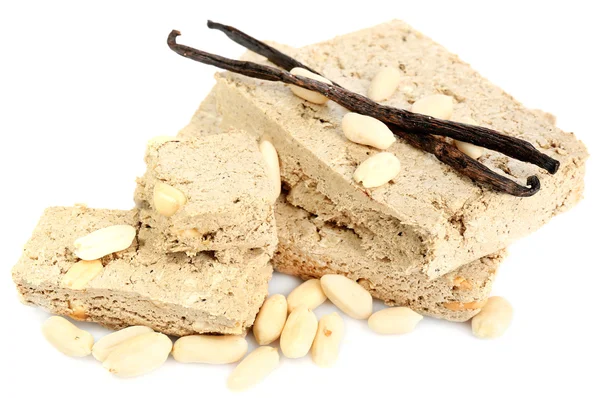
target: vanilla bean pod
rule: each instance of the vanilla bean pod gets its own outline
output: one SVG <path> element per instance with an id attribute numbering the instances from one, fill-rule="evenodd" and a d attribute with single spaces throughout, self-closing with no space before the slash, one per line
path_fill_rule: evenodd
<path id="1" fill-rule="evenodd" d="M 493 150 L 522 161 L 535 164 L 553 174 L 557 172 L 560 165 L 558 161 L 540 152 L 531 144 L 527 141 L 505 135 L 484 127 L 469 125 L 435 118 L 379 104 L 363 96 L 356 94 L 360 99 L 353 99 L 352 104 L 341 103 L 336 96 L 328 97 L 351 111 L 375 117 L 385 122 L 399 126 L 402 130 L 419 134 L 431 134 L 448 137 L 467 142 Z M 301 67 L 317 74 L 320 73 L 266 44 L 233 27 L 209 21 L 206 26 L 224 33 L 233 41 L 256 53 L 264 56 L 276 65 L 289 71 L 295 67 Z M 314 90 L 326 96 L 327 94 L 318 90 Z M 342 87 L 332 82 L 334 86 Z M 346 95 L 346 92 L 338 95 Z"/>
<path id="2" fill-rule="evenodd" d="M 475 180 L 491 186 L 495 189 L 517 196 L 531 196 L 539 190 L 539 179 L 533 175 L 527 179 L 530 188 L 522 187 L 513 181 L 493 172 L 482 164 L 469 158 L 453 147 L 439 139 L 429 135 L 431 132 L 420 135 L 405 131 L 398 123 L 389 122 L 389 118 L 381 117 L 386 112 L 380 112 L 380 108 L 387 108 L 402 111 L 394 108 L 384 107 L 360 95 L 344 89 L 340 86 L 326 84 L 307 78 L 293 75 L 288 72 L 276 68 L 247 61 L 233 60 L 186 46 L 178 44 L 175 39 L 181 34 L 174 30 L 169 36 L 167 41 L 170 48 L 175 52 L 187 58 L 251 77 L 272 81 L 279 81 L 299 86 L 313 91 L 317 91 L 352 111 L 372 116 L 390 124 L 397 134 L 405 139 L 414 146 L 433 154 L 439 159 L 462 173 Z M 292 59 L 281 52 L 273 57 L 278 62 L 281 54 L 288 60 Z M 438 120 L 427 116 L 412 114 L 422 118 Z M 294 60 L 293 65 L 305 66 Z M 455 123 L 460 126 L 474 127 Z M 366 108 L 361 103 L 366 103 Z"/>
<path id="3" fill-rule="evenodd" d="M 453 168 L 462 174 L 480 183 L 486 184 L 496 190 L 520 197 L 526 197 L 531 196 L 538 192 L 541 186 L 539 179 L 535 176 L 530 176 L 527 180 L 528 187 L 524 187 L 516 182 L 493 171 L 481 163 L 469 157 L 452 145 L 434 136 L 427 134 L 417 134 L 405 132 L 392 125 L 388 125 L 394 134 L 402 138 L 412 146 L 434 155 L 437 159 Z M 215 29 L 224 33 L 233 41 L 258 54 L 266 57 L 272 63 L 288 71 L 296 67 L 300 67 L 317 74 L 322 75 L 308 66 L 303 64 L 295 59 L 233 27 L 214 22 L 209 20 L 206 25 L 211 29 Z M 335 87 L 340 85 L 330 80 Z"/>
<path id="4" fill-rule="evenodd" d="M 209 20 L 207 23 L 208 28 L 218 30 L 224 33 L 233 41 L 249 50 L 265 57 L 274 64 L 288 71 L 296 67 L 300 67 L 308 70 L 316 74 L 321 74 L 316 71 L 287 55 L 263 42 L 260 41 L 233 27 L 214 22 Z"/>
<path id="5" fill-rule="evenodd" d="M 534 195 L 540 190 L 541 186 L 538 176 L 529 176 L 527 179 L 527 187 L 523 186 L 512 180 L 493 171 L 482 163 L 465 155 L 459 149 L 443 140 L 430 135 L 407 133 L 392 125 L 387 126 L 398 136 L 402 138 L 412 146 L 434 155 L 440 161 L 450 166 L 464 175 L 478 182 L 489 186 L 498 191 L 510 194 L 519 197 L 528 197 Z"/>

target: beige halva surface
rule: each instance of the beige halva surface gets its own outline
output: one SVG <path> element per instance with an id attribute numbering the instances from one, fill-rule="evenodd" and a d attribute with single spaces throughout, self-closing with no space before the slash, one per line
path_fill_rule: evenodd
<path id="1" fill-rule="evenodd" d="M 456 56 L 401 21 L 394 21 L 300 49 L 278 46 L 285 52 L 321 72 L 328 78 L 357 93 L 366 94 L 370 81 L 380 68 L 388 66 L 399 68 L 404 78 L 396 94 L 383 103 L 408 110 L 414 101 L 426 95 L 441 93 L 454 97 L 454 120 L 471 117 L 479 124 L 531 142 L 543 152 L 559 160 L 562 166 L 555 176 L 535 167 L 487 150 L 480 161 L 492 169 L 524 183 L 527 176 L 539 175 L 542 186 L 541 192 L 530 198 L 519 198 L 482 188 L 437 160 L 399 140 L 388 151 L 395 153 L 402 163 L 401 173 L 389 184 L 375 189 L 364 189 L 351 179 L 357 165 L 378 150 L 349 142 L 343 135 L 340 125 L 345 109 L 330 101 L 324 106 L 309 103 L 293 95 L 285 84 L 258 80 L 226 72 L 218 74 L 215 92 L 218 111 L 223 116 L 223 128 L 241 128 L 257 135 L 270 137 L 279 152 L 283 181 L 292 192 L 292 203 L 304 207 L 324 220 L 350 228 L 358 235 L 367 258 L 389 262 L 401 273 L 423 272 L 432 279 L 504 248 L 516 240 L 534 231 L 555 215 L 571 207 L 581 199 L 583 188 L 584 163 L 588 155 L 584 146 L 573 134 L 563 132 L 554 125 L 553 118 L 528 109 L 473 70 Z M 313 196 L 304 194 L 306 186 L 328 198 L 327 202 L 315 202 Z M 265 62 L 264 58 L 248 53 L 244 58 Z"/>
<path id="2" fill-rule="evenodd" d="M 162 235 L 160 249 L 169 252 L 185 252 L 191 256 L 203 251 L 258 248 L 272 253 L 277 243 L 272 204 L 270 197 L 272 189 L 256 140 L 244 132 L 233 132 L 226 135 L 206 135 L 199 139 L 179 140 L 152 143 L 148 146 L 145 159 L 148 167 L 144 176 L 139 178 L 134 200 L 139 207 L 142 223 L 149 226 Z M 181 191 L 188 200 L 174 215 L 168 217 L 158 213 L 154 207 L 153 197 L 154 187 L 159 182 L 165 183 Z"/>
<path id="3" fill-rule="evenodd" d="M 75 319 L 95 322 L 116 329 L 132 325 L 146 325 L 157 331 L 176 336 L 203 333 L 243 334 L 253 324 L 255 316 L 268 293 L 268 285 L 272 272 L 268 254 L 261 249 L 239 252 L 234 263 L 217 253 L 201 253 L 193 257 L 180 253 L 166 254 L 162 249 L 162 235 L 140 225 L 137 211 L 128 211 L 59 207 L 54 207 L 46 210 L 27 245 L 21 258 L 13 270 L 13 278 L 24 302 L 42 307 L 54 313 L 70 316 Z M 63 276 L 78 260 L 73 253 L 75 240 L 95 230 L 117 224 L 133 225 L 139 231 L 131 247 L 123 251 L 103 258 L 104 270 L 81 290 L 69 289 L 62 284 Z"/>

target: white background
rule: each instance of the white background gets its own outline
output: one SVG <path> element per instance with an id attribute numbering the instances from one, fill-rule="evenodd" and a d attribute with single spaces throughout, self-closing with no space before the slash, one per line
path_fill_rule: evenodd
<path id="1" fill-rule="evenodd" d="M 182 365 L 170 359 L 165 367 L 145 377 L 125 381 L 111 376 L 92 357 L 81 360 L 64 357 L 45 342 L 38 328 L 47 316 L 46 312 L 19 304 L 9 273 L 44 207 L 84 202 L 93 207 L 131 208 L 135 176 L 144 172 L 143 153 L 147 138 L 174 134 L 185 125 L 211 86 L 215 69 L 186 60 L 169 51 L 164 41 L 172 28 L 182 30 L 181 42 L 224 55 L 237 56 L 243 51 L 220 33 L 204 28 L 207 18 L 236 26 L 259 38 L 300 46 L 395 18 L 403 19 L 450 49 L 528 106 L 557 114 L 559 127 L 574 132 L 587 144 L 592 156 L 588 164 L 586 199 L 577 207 L 511 248 L 511 257 L 502 265 L 493 293 L 507 297 L 516 309 L 513 325 L 503 338 L 485 342 L 472 337 L 469 325 L 425 319 L 411 335 L 383 337 L 372 334 L 364 323 L 346 318 L 347 329 L 337 367 L 324 371 L 309 360 L 285 360 L 269 378 L 244 396 L 347 396 L 354 393 L 366 396 L 441 397 L 552 396 L 599 397 L 598 289 L 600 264 L 597 256 L 599 213 L 598 114 L 599 77 L 598 49 L 600 33 L 594 1 L 520 2 L 401 1 L 331 2 L 267 2 L 199 1 L 189 2 L 125 2 L 3 1 L 0 6 L 0 195 L 2 214 L 0 301 L 3 311 L 0 323 L 2 370 L 0 396 L 118 397 L 123 396 L 226 396 L 225 380 L 233 366 Z M 271 285 L 272 292 L 289 292 L 298 282 L 293 278 L 275 277 Z M 94 325 L 84 324 L 97 338 L 108 332 Z M 319 316 L 334 310 L 328 304 L 316 310 Z"/>

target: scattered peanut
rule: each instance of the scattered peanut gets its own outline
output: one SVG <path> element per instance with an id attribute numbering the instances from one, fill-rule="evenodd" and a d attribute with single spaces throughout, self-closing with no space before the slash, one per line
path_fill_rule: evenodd
<path id="1" fill-rule="evenodd" d="M 342 120 L 342 130 L 347 139 L 358 144 L 367 145 L 380 149 L 388 149 L 396 140 L 391 130 L 381 121 L 372 117 L 363 115 L 356 113 L 350 112 L 345 114 Z"/>
<path id="2" fill-rule="evenodd" d="M 89 282 L 99 275 L 103 268 L 102 262 L 98 260 L 87 261 L 83 260 L 72 265 L 62 278 L 62 286 L 75 290 L 80 290 L 85 288 Z"/>
<path id="3" fill-rule="evenodd" d="M 466 302 L 455 301 L 451 302 L 445 302 L 443 305 L 448 309 L 452 311 L 459 311 L 479 309 L 483 307 L 486 303 L 486 301 L 480 301 Z"/>
<path id="4" fill-rule="evenodd" d="M 145 374 L 157 369 L 166 361 L 172 348 L 172 342 L 166 335 L 154 332 L 152 333 L 144 333 L 126 340 L 117 346 L 108 356 L 103 363 L 103 367 L 119 377 L 133 377 Z"/>
<path id="5" fill-rule="evenodd" d="M 374 101 L 382 101 L 392 96 L 397 89 L 402 79 L 402 75 L 398 68 L 386 67 L 380 70 L 373 78 L 369 87 L 367 96 Z"/>
<path id="6" fill-rule="evenodd" d="M 321 277 L 321 285 L 324 292 L 330 301 L 346 314 L 356 319 L 367 319 L 372 313 L 373 301 L 369 292 L 356 282 L 342 275 L 337 275 L 332 274 Z"/>
<path id="7" fill-rule="evenodd" d="M 176 233 L 178 237 L 185 239 L 197 239 L 202 237 L 202 235 L 196 228 L 192 228 L 190 229 L 178 230 Z"/>
<path id="8" fill-rule="evenodd" d="M 466 155 L 476 160 L 480 158 L 483 154 L 484 153 L 484 149 L 483 148 L 470 143 L 454 140 L 454 145 L 462 152 Z"/>
<path id="9" fill-rule="evenodd" d="M 312 91 L 293 85 L 291 85 L 290 88 L 293 93 L 297 96 L 303 99 L 316 104 L 323 104 L 328 101 L 327 97 L 326 97 L 319 93 Z M 324 83 L 331 84 L 331 81 L 317 74 L 311 72 L 303 68 L 295 67 L 289 72 L 293 75 L 305 77 Z"/>
<path id="10" fill-rule="evenodd" d="M 453 279 L 453 289 L 462 290 L 469 290 L 473 288 L 472 283 L 468 280 L 463 277 L 459 276 L 458 276 Z"/>
<path id="11" fill-rule="evenodd" d="M 482 156 L 484 152 L 484 148 L 475 145 L 470 143 L 454 140 L 454 145 L 462 152 L 468 156 L 476 160 Z M 459 122 L 470 125 L 477 125 L 476 121 L 469 117 L 462 117 L 462 118 L 455 120 Z"/>
<path id="12" fill-rule="evenodd" d="M 45 338 L 58 350 L 67 356 L 78 357 L 84 357 L 90 355 L 94 341 L 93 336 L 88 332 L 80 329 L 64 318 L 56 316 L 52 316 L 42 325 L 42 332 Z"/>
<path id="13" fill-rule="evenodd" d="M 121 343 L 134 337 L 147 333 L 151 333 L 154 331 L 150 328 L 145 326 L 131 326 L 109 334 L 103 337 L 95 343 L 92 349 L 92 354 L 97 360 L 101 362 L 105 361 L 109 354 L 117 348 Z"/>
<path id="14" fill-rule="evenodd" d="M 241 361 L 229 376 L 227 383 L 228 389 L 235 391 L 243 391 L 255 385 L 261 381 L 273 371 L 279 365 L 279 355 L 277 349 L 269 346 L 261 346 L 252 352 Z"/>
<path id="15" fill-rule="evenodd" d="M 317 333 L 313 343 L 311 351 L 313 362 L 321 367 L 329 367 L 333 366 L 337 359 L 339 351 L 339 347 L 344 329 L 343 321 L 340 315 L 334 312 L 334 313 L 324 316 L 319 320 Z"/>
<path id="16" fill-rule="evenodd" d="M 379 334 L 403 334 L 411 332 L 424 317 L 407 307 L 396 307 L 382 310 L 375 313 L 369 318 L 368 323 L 370 329 Z"/>
<path id="17" fill-rule="evenodd" d="M 187 203 L 187 199 L 184 193 L 177 189 L 165 183 L 159 182 L 154 186 L 153 197 L 154 209 L 160 214 L 167 217 L 170 217 L 179 211 L 181 207 Z"/>
<path id="18" fill-rule="evenodd" d="M 248 344 L 244 337 L 238 336 L 222 336 L 200 335 L 193 335 L 179 338 L 173 346 L 172 355 L 176 361 L 184 363 L 226 364 L 236 362 L 242 359 L 247 352 L 248 348 Z"/>
<path id="19" fill-rule="evenodd" d="M 134 227 L 129 225 L 116 225 L 100 229 L 78 239 L 74 243 L 75 250 L 74 252 L 76 256 L 83 260 L 89 261 L 99 259 L 107 255 L 124 250 L 130 247 L 136 235 L 136 231 Z"/>
<path id="20" fill-rule="evenodd" d="M 313 310 L 319 306 L 327 300 L 327 298 L 321 287 L 320 279 L 311 279 L 306 281 L 297 287 L 288 295 L 287 302 L 288 306 L 287 311 L 291 312 L 301 305 L 305 305 L 308 309 Z"/>
<path id="21" fill-rule="evenodd" d="M 88 308 L 81 300 L 77 299 L 72 299 L 68 301 L 70 312 L 68 315 L 71 318 L 77 321 L 86 321 L 88 318 Z"/>
<path id="22" fill-rule="evenodd" d="M 290 313 L 280 337 L 280 347 L 284 356 L 291 358 L 298 358 L 303 357 L 309 352 L 317 331 L 318 325 L 318 321 L 314 313 L 305 306 L 300 306 Z"/>
<path id="23" fill-rule="evenodd" d="M 281 182 L 280 167 L 278 155 L 276 149 L 270 141 L 264 140 L 259 145 L 260 151 L 265 162 L 267 166 L 267 173 L 270 180 L 274 188 L 273 195 L 271 199 L 273 203 L 277 200 L 281 192 Z"/>
<path id="24" fill-rule="evenodd" d="M 280 294 L 275 294 L 268 298 L 263 304 L 256 318 L 253 328 L 253 332 L 256 340 L 259 345 L 267 345 L 273 342 L 279 338 L 286 323 L 288 310 L 288 304 L 285 297 Z"/>
<path id="25" fill-rule="evenodd" d="M 472 331 L 475 336 L 481 338 L 494 338 L 502 336 L 508 328 L 512 320 L 513 314 L 513 309 L 510 303 L 505 299 L 498 296 L 489 298 L 486 304 L 476 316 L 472 320 Z"/>
<path id="26" fill-rule="evenodd" d="M 353 178 L 357 183 L 361 183 L 366 188 L 372 188 L 381 186 L 387 183 L 398 175 L 400 171 L 400 162 L 394 154 L 386 152 L 382 152 L 368 158 L 360 164 L 354 173 Z"/>
<path id="27" fill-rule="evenodd" d="M 452 97 L 440 94 L 434 94 L 422 98 L 416 101 L 412 106 L 412 112 L 421 114 L 441 119 L 448 119 L 452 116 L 453 106 Z"/>

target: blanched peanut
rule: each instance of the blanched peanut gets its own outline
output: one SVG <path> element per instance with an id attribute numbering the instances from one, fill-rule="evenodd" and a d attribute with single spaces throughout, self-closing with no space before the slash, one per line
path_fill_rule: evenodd
<path id="1" fill-rule="evenodd" d="M 154 186 L 153 197 L 154 209 L 160 214 L 167 217 L 170 217 L 179 211 L 187 202 L 185 194 L 178 189 L 171 186 L 165 183 L 159 182 Z"/>
<path id="2" fill-rule="evenodd" d="M 339 314 L 335 313 L 323 316 L 319 321 L 317 333 L 314 340 L 311 350 L 312 358 L 315 364 L 321 367 L 332 367 L 338 358 L 339 347 L 343 333 L 344 327 L 343 321 Z"/>
<path id="3" fill-rule="evenodd" d="M 455 140 L 454 143 L 457 148 L 466 155 L 476 160 L 480 158 L 483 154 L 484 153 L 484 149 L 483 148 L 470 143 Z"/>
<path id="4" fill-rule="evenodd" d="M 116 347 L 125 341 L 142 334 L 154 332 L 151 328 L 144 326 L 131 326 L 109 334 L 103 337 L 95 343 L 92 349 L 92 354 L 98 361 L 103 362 Z"/>
<path id="5" fill-rule="evenodd" d="M 279 338 L 286 323 L 288 310 L 288 304 L 285 297 L 280 294 L 276 294 L 267 299 L 262 306 L 256 318 L 253 328 L 253 332 L 256 340 L 259 345 L 267 345 L 273 342 Z"/>
<path id="6" fill-rule="evenodd" d="M 482 156 L 484 152 L 483 148 L 470 143 L 454 140 L 454 145 L 462 152 L 468 156 L 476 160 Z M 465 117 L 458 121 L 465 124 L 476 125 L 476 123 L 473 119 L 469 117 Z"/>
<path id="7" fill-rule="evenodd" d="M 70 310 L 69 317 L 77 321 L 84 321 L 88 319 L 88 307 L 81 300 L 77 299 L 70 299 L 68 303 Z"/>
<path id="8" fill-rule="evenodd" d="M 357 183 L 361 183 L 366 188 L 373 188 L 381 186 L 387 183 L 396 177 L 399 173 L 401 168 L 399 159 L 394 154 L 386 152 L 382 152 L 368 158 L 360 164 L 354 173 L 353 178 Z"/>
<path id="9" fill-rule="evenodd" d="M 300 306 L 290 313 L 280 337 L 280 347 L 285 357 L 292 358 L 299 358 L 305 356 L 310 349 L 316 334 L 318 325 L 318 321 L 314 313 L 305 306 Z"/>
<path id="10" fill-rule="evenodd" d="M 381 121 L 372 117 L 363 115 L 356 113 L 350 112 L 345 114 L 342 120 L 342 130 L 345 136 L 351 141 L 363 145 L 368 145 L 380 149 L 388 149 L 396 140 L 391 130 Z"/>
<path id="11" fill-rule="evenodd" d="M 57 316 L 52 316 L 42 325 L 42 331 L 45 338 L 58 350 L 67 356 L 78 357 L 83 357 L 87 356 L 91 353 L 94 342 L 93 336 L 88 332 L 80 329 L 64 318 Z"/>
<path id="12" fill-rule="evenodd" d="M 382 310 L 375 313 L 369 318 L 368 323 L 370 329 L 380 334 L 403 334 L 411 332 L 423 318 L 422 316 L 411 309 L 406 307 L 396 307 Z"/>
<path id="13" fill-rule="evenodd" d="M 412 112 L 430 116 L 440 119 L 448 119 L 452 116 L 453 106 L 452 97 L 440 94 L 434 94 L 421 98 L 412 105 Z"/>
<path id="14" fill-rule="evenodd" d="M 269 346 L 261 346 L 252 352 L 241 361 L 230 375 L 227 382 L 228 389 L 235 391 L 243 391 L 257 384 L 270 374 L 279 364 L 279 355 L 277 349 Z"/>
<path id="15" fill-rule="evenodd" d="M 172 342 L 165 334 L 154 333 L 145 333 L 126 340 L 120 344 L 111 352 L 103 363 L 103 367 L 119 377 L 133 377 L 145 374 L 155 370 L 161 366 L 167 359 L 172 348 Z"/>
<path id="16" fill-rule="evenodd" d="M 373 301 L 369 292 L 356 282 L 342 275 L 331 274 L 321 277 L 321 286 L 328 299 L 341 310 L 348 315 L 356 319 L 367 319 L 372 313 Z"/>
<path id="17" fill-rule="evenodd" d="M 475 336 L 481 338 L 494 338 L 502 336 L 508 328 L 512 320 L 513 314 L 513 309 L 510 303 L 502 297 L 497 296 L 495 297 L 490 297 L 485 305 L 481 310 L 472 320 L 472 331 Z"/>
<path id="18" fill-rule="evenodd" d="M 173 346 L 172 355 L 176 361 L 184 363 L 226 364 L 239 361 L 247 353 L 248 347 L 247 341 L 241 336 L 222 336 L 200 335 L 193 335 L 179 338 Z"/>
<path id="19" fill-rule="evenodd" d="M 325 104 L 328 100 L 328 98 L 317 92 L 311 91 L 294 85 L 290 85 L 291 91 L 297 96 L 303 99 L 316 104 Z M 295 67 L 289 72 L 293 75 L 305 77 L 324 83 L 331 84 L 331 81 L 317 74 L 311 72 L 303 68 Z"/>
<path id="20" fill-rule="evenodd" d="M 287 311 L 291 312 L 301 305 L 305 305 L 308 309 L 313 310 L 319 306 L 327 300 L 327 298 L 321 287 L 320 279 L 311 279 L 306 281 L 297 287 L 288 295 L 287 302 L 288 306 Z"/>
<path id="21" fill-rule="evenodd" d="M 89 261 L 99 259 L 107 255 L 124 250 L 130 247 L 136 236 L 136 229 L 130 225 L 116 225 L 104 228 L 95 231 L 83 237 L 77 239 L 74 243 L 75 250 L 74 252 L 76 256 L 83 260 Z"/>
<path id="22" fill-rule="evenodd" d="M 402 79 L 402 75 L 398 68 L 385 67 L 378 72 L 372 80 L 368 90 L 367 96 L 374 101 L 382 101 L 392 96 L 398 87 Z"/>
<path id="23" fill-rule="evenodd" d="M 264 140 L 259 145 L 260 151 L 265 162 L 267 166 L 267 174 L 273 186 L 273 194 L 271 200 L 274 204 L 281 192 L 281 182 L 280 167 L 278 155 L 276 149 L 270 141 Z"/>
<path id="24" fill-rule="evenodd" d="M 103 271 L 103 266 L 100 260 L 87 261 L 83 260 L 72 265 L 62 278 L 61 284 L 65 287 L 75 290 L 80 290 L 85 288 L 87 284 Z"/>

